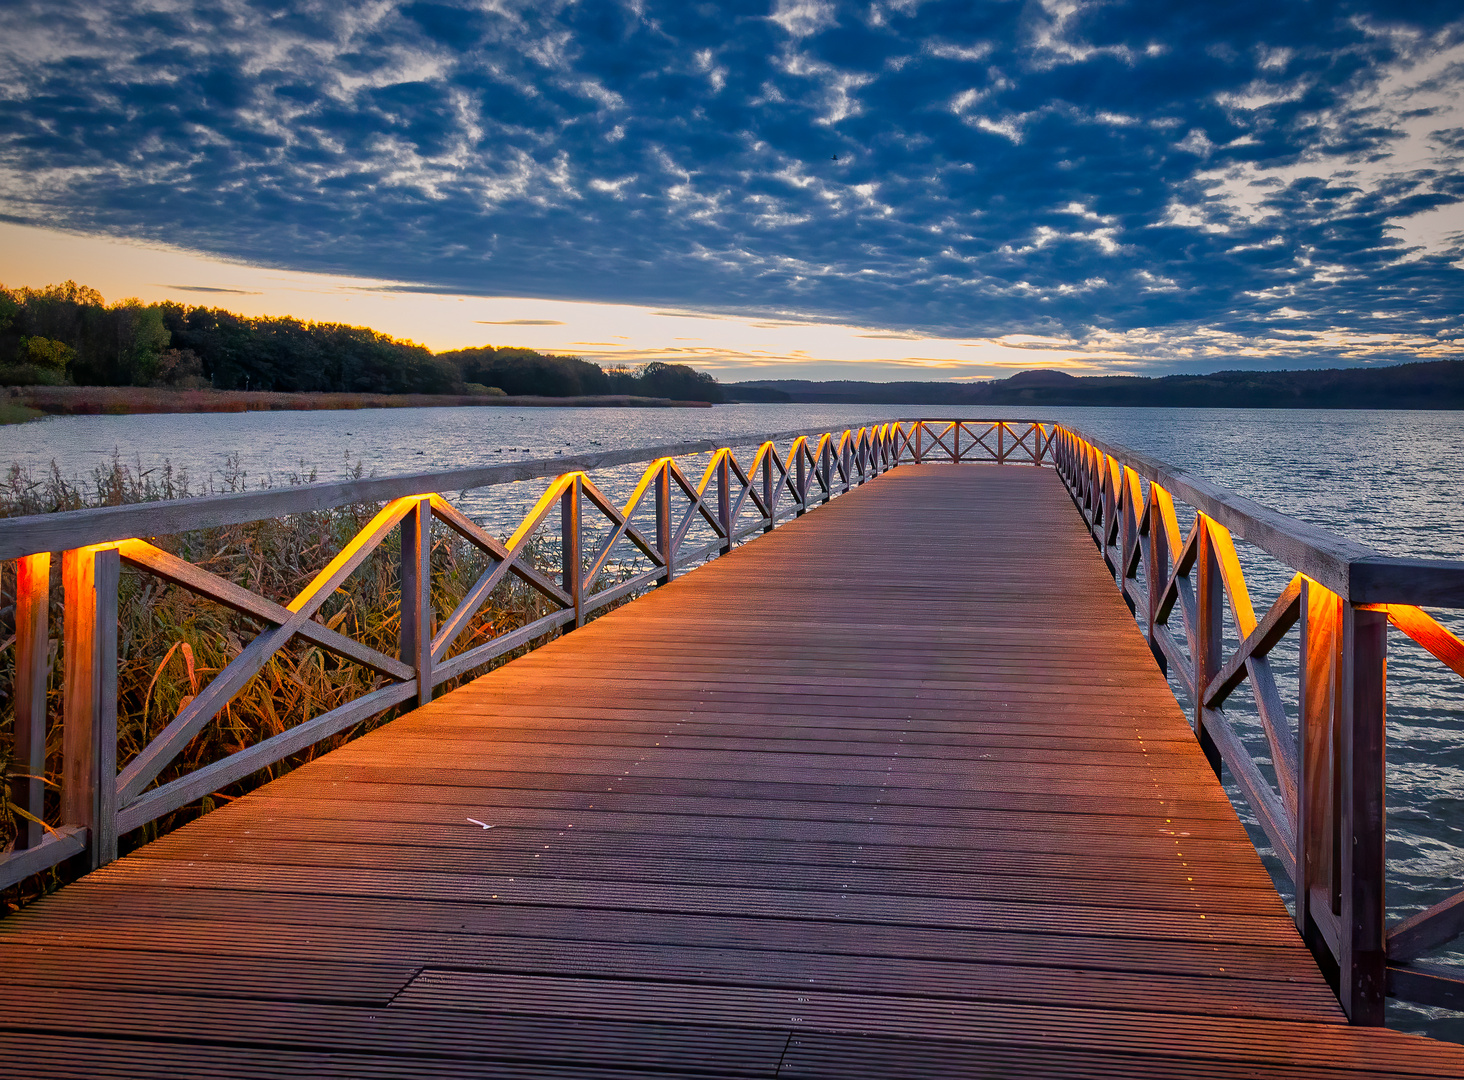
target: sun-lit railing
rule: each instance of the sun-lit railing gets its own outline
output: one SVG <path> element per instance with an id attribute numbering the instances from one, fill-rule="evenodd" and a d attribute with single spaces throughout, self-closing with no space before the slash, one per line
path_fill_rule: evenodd
<path id="1" fill-rule="evenodd" d="M 1179 681 L 1188 697 L 1192 724 L 1217 773 L 1224 762 L 1294 887 L 1296 924 L 1325 969 L 1333 972 L 1340 1001 L 1354 1023 L 1382 1023 L 1384 995 L 1457 1009 L 1464 1003 L 1464 969 L 1417 961 L 1464 932 L 1464 891 L 1389 926 L 1386 920 L 1385 728 L 1387 631 L 1391 624 L 1455 673 L 1464 676 L 1464 643 L 1419 606 L 1464 608 L 1464 562 L 1393 558 L 1280 514 L 1153 459 L 1059 426 L 1054 437 L 1055 462 L 1125 600 L 1143 625 L 1158 664 Z M 1295 573 L 1273 601 L 1257 616 L 1232 536 L 1253 544 Z M 1225 710 L 1241 686 L 1249 685 L 1268 753 L 1269 778 Z M 1300 639 L 1295 715 L 1283 704 L 1269 654 L 1295 629 Z M 1195 513 L 1188 532 L 1181 531 L 1176 499 Z"/>
<path id="2" fill-rule="evenodd" d="M 0 520 L 0 556 L 15 566 L 15 716 L 9 796 L 19 821 L 13 850 L 0 859 L 0 888 L 73 858 L 86 869 L 116 858 L 119 837 L 393 707 L 429 700 L 438 687 L 565 627 L 578 626 L 599 608 L 660 583 L 895 466 L 900 428 L 887 424 L 809 436 L 795 433 L 764 440 L 746 462 L 724 445 L 696 443 L 413 476 L 363 480 Z M 265 627 L 188 699 L 161 731 L 118 770 L 118 584 L 124 567 L 211 601 Z M 379 501 L 382 509 L 292 599 L 280 603 L 140 539 Z M 158 780 L 185 747 L 295 639 L 372 672 L 371 691 L 164 783 Z M 320 614 L 322 607 L 391 538 L 399 554 L 399 650 L 392 656 L 341 632 Z M 63 739 L 59 813 L 46 822 L 45 789 L 52 552 L 60 550 L 64 619 L 61 638 Z M 496 539 L 438 493 L 553 477 L 528 515 L 506 541 Z M 434 521 L 486 556 L 486 567 L 443 619 L 433 608 L 431 548 Z M 493 590 L 511 576 L 538 595 L 550 611 L 455 653 L 453 649 Z M 617 507 L 586 470 L 650 461 L 624 504 Z M 645 569 L 611 579 L 607 576 L 616 551 L 628 547 Z M 675 457 L 711 452 L 700 478 L 686 475 Z M 543 566 L 543 550 L 558 552 L 557 573 Z"/>

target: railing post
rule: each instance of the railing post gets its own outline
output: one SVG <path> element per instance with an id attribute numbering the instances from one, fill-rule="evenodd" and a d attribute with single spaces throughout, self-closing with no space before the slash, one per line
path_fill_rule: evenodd
<path id="1" fill-rule="evenodd" d="M 1195 676 L 1194 727 L 1202 749 L 1217 777 L 1221 774 L 1221 757 L 1217 746 L 1204 724 L 1204 695 L 1206 687 L 1219 671 L 1223 658 L 1223 583 L 1207 520 L 1201 515 L 1196 525 L 1200 530 L 1195 575 L 1196 609 L 1197 609 L 1194 664 Z"/>
<path id="2" fill-rule="evenodd" d="M 925 427 L 925 422 L 922 420 L 917 420 L 915 426 L 915 464 L 919 465 L 923 463 L 923 434 Z"/>
<path id="3" fill-rule="evenodd" d="M 584 625 L 583 606 L 583 576 L 581 550 L 580 479 L 575 475 L 561 497 L 561 556 L 562 588 L 572 597 L 574 614 L 573 626 L 577 628 Z"/>
<path id="4" fill-rule="evenodd" d="M 1386 612 L 1356 609 L 1330 591 L 1308 580 L 1303 591 L 1300 739 L 1301 756 L 1297 819 L 1296 921 L 1306 943 L 1323 962 L 1345 1012 L 1354 1024 L 1381 1025 L 1384 1019 L 1385 971 L 1385 776 Z"/>
<path id="5" fill-rule="evenodd" d="M 43 803 L 47 709 L 50 579 L 50 553 L 23 556 L 16 561 L 17 573 L 15 631 L 15 718 L 12 767 L 16 774 L 10 783 L 10 801 L 37 819 L 43 818 Z M 16 850 L 38 846 L 44 837 L 40 823 L 22 818 L 16 821 L 15 846 Z"/>
<path id="6" fill-rule="evenodd" d="M 718 522 L 724 533 L 721 550 L 723 554 L 730 552 L 733 546 L 731 511 L 730 472 L 728 461 L 729 451 L 722 451 L 719 456 L 716 473 L 717 489 L 717 514 Z"/>
<path id="7" fill-rule="evenodd" d="M 1121 599 L 1129 601 L 1124 589 L 1126 579 L 1126 556 L 1129 539 L 1129 517 L 1128 508 L 1124 505 L 1128 494 L 1127 476 L 1128 468 L 1120 463 L 1118 481 L 1114 494 L 1115 522 L 1119 552 L 1116 578 Z"/>
<path id="8" fill-rule="evenodd" d="M 1315 954 L 1331 956 L 1335 947 L 1339 902 L 1336 873 L 1338 861 L 1334 782 L 1337 776 L 1334 716 L 1341 623 L 1341 603 L 1337 595 L 1304 578 L 1301 599 L 1301 658 L 1299 674 L 1299 787 L 1296 826 L 1297 873 L 1295 918 L 1300 934 Z"/>
<path id="9" fill-rule="evenodd" d="M 1006 453 L 1005 448 L 1005 438 L 1006 428 L 1005 423 L 997 423 L 998 444 L 997 453 L 997 465 L 1005 464 Z"/>
<path id="10" fill-rule="evenodd" d="M 1113 478 L 1112 459 L 1105 453 L 1101 459 L 1103 503 L 1103 516 L 1102 527 L 1098 538 L 1105 562 L 1109 562 L 1109 537 L 1116 523 L 1116 514 L 1118 497 Z"/>
<path id="11" fill-rule="evenodd" d="M 1339 1000 L 1353 1024 L 1381 1025 L 1384 1021 L 1385 973 L 1385 727 L 1387 614 L 1381 611 L 1360 610 L 1349 604 L 1342 608 L 1342 655 L 1338 753 L 1340 768 L 1340 857 L 1341 882 L 1339 974 Z"/>
<path id="12" fill-rule="evenodd" d="M 1136 474 L 1126 466 L 1120 465 L 1120 478 L 1119 497 L 1122 503 L 1120 512 L 1118 585 L 1120 597 L 1131 612 L 1136 613 L 1136 606 L 1127 588 L 1131 563 L 1132 549 L 1139 546 L 1140 538 L 1138 512 L 1135 503 L 1141 494 L 1140 482 Z"/>
<path id="13" fill-rule="evenodd" d="M 844 476 L 844 493 L 848 492 L 853 486 L 853 481 L 852 438 L 846 438 L 842 442 L 841 446 L 840 459 Z"/>
<path id="14" fill-rule="evenodd" d="M 422 706 L 431 700 L 433 687 L 432 675 L 431 534 L 432 516 L 430 498 L 416 499 L 416 505 L 402 520 L 400 526 L 401 545 L 400 608 L 399 642 L 402 661 L 415 669 L 417 680 L 417 703 Z"/>
<path id="15" fill-rule="evenodd" d="M 1098 501 L 1096 495 L 1098 473 L 1095 458 L 1095 454 L 1091 447 L 1083 446 L 1080 455 L 1080 466 L 1083 478 L 1083 491 L 1084 505 L 1092 521 L 1096 521 L 1096 517 L 1098 513 Z"/>
<path id="16" fill-rule="evenodd" d="M 768 452 L 764 455 L 762 480 L 763 486 L 763 498 L 767 513 L 767 521 L 764 527 L 764 533 L 772 532 L 776 524 L 776 510 L 774 502 L 773 455 L 773 448 L 769 443 Z"/>
<path id="17" fill-rule="evenodd" d="M 807 501 L 806 451 L 802 441 L 796 441 L 793 448 L 796 453 L 796 481 L 798 504 L 796 514 L 801 517 L 806 511 Z"/>
<path id="18" fill-rule="evenodd" d="M 959 438 L 961 429 L 961 425 L 959 421 L 955 421 L 952 426 L 953 441 L 952 442 L 952 460 L 953 464 L 960 464 L 960 442 Z"/>
<path id="19" fill-rule="evenodd" d="M 63 585 L 65 598 L 63 771 L 61 813 L 63 824 L 88 829 L 87 850 L 78 858 L 85 869 L 94 869 L 117 858 L 116 808 L 117 800 L 116 765 L 119 554 L 115 547 L 93 546 L 63 552 Z"/>
<path id="20" fill-rule="evenodd" d="M 669 583 L 675 576 L 674 566 L 672 517 L 670 464 L 668 459 L 661 464 L 656 480 L 655 508 L 656 516 L 656 547 L 665 563 L 665 583 Z"/>
<path id="21" fill-rule="evenodd" d="M 1162 673 L 1168 674 L 1168 659 L 1157 639 L 1157 622 L 1163 592 L 1168 582 L 1170 556 L 1168 536 L 1157 495 L 1152 482 L 1147 509 L 1148 513 L 1149 545 L 1147 555 L 1147 636 L 1150 648 Z"/>
<path id="22" fill-rule="evenodd" d="M 823 438 L 820 451 L 823 492 L 821 502 L 827 504 L 832 497 L 833 479 L 833 458 L 831 441 Z"/>

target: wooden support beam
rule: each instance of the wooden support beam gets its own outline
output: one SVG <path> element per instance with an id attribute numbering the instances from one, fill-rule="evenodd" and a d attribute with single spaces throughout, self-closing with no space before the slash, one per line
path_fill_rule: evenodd
<path id="1" fill-rule="evenodd" d="M 562 588 L 571 596 L 574 613 L 573 627 L 577 628 L 584 625 L 583 598 L 583 576 L 581 562 L 581 535 L 582 529 L 579 480 L 577 475 L 566 487 L 561 496 L 561 554 Z"/>
<path id="2" fill-rule="evenodd" d="M 675 578 L 674 537 L 672 522 L 671 481 L 669 462 L 664 460 L 660 464 L 655 483 L 656 546 L 665 564 L 664 583 L 668 583 Z M 771 454 L 765 457 L 765 491 L 767 491 L 771 467 Z M 771 520 L 767 528 L 772 527 Z"/>
<path id="3" fill-rule="evenodd" d="M 1385 977 L 1385 730 L 1387 613 L 1344 606 L 1342 614 L 1342 674 L 1339 727 L 1341 858 L 1341 951 L 1339 957 L 1339 999 L 1353 1024 L 1381 1025 L 1384 1021 Z"/>
<path id="4" fill-rule="evenodd" d="M 1302 637 L 1299 722 L 1300 784 L 1297 812 L 1297 839 L 1296 920 L 1298 929 L 1315 955 L 1336 965 L 1323 928 L 1338 915 L 1336 820 L 1334 704 L 1342 610 L 1339 596 L 1303 577 L 1301 601 Z"/>
<path id="5" fill-rule="evenodd" d="M 16 561 L 17 577 L 15 615 L 15 716 L 10 788 L 11 804 L 38 819 L 43 819 L 43 804 L 49 663 L 50 553 L 25 556 Z M 38 847 L 42 842 L 45 832 L 39 820 L 17 819 L 14 845 L 17 850 Z"/>
<path id="6" fill-rule="evenodd" d="M 717 498 L 717 519 L 721 526 L 723 533 L 722 553 L 730 552 L 733 547 L 730 479 L 728 462 L 729 452 L 724 451 L 718 455 L 716 470 Z"/>
<path id="7" fill-rule="evenodd" d="M 416 701 L 420 706 L 432 698 L 432 641 L 433 637 L 431 591 L 431 531 L 432 511 L 430 498 L 422 496 L 402 519 L 400 525 L 400 622 L 399 629 L 400 659 L 415 670 L 417 690 Z"/>
<path id="8" fill-rule="evenodd" d="M 1199 531 L 1196 565 L 1196 593 L 1197 611 L 1193 655 L 1195 674 L 1194 727 L 1207 758 L 1218 777 L 1221 771 L 1221 755 L 1212 735 L 1203 724 L 1203 702 L 1204 690 L 1219 672 L 1223 655 L 1223 585 L 1219 563 L 1207 522 L 1203 518 L 1196 523 Z"/>
<path id="9" fill-rule="evenodd" d="M 1147 636 L 1151 650 L 1161 670 L 1167 673 L 1168 667 L 1166 656 L 1156 637 L 1156 627 L 1159 621 L 1159 611 L 1163 592 L 1168 583 L 1170 556 L 1167 531 L 1162 520 L 1156 485 L 1151 485 L 1147 507 L 1150 540 L 1147 561 L 1147 585 L 1148 593 Z"/>
<path id="10" fill-rule="evenodd" d="M 61 816 L 64 825 L 88 830 L 87 849 L 80 858 L 83 870 L 95 869 L 117 857 L 117 786 L 116 751 L 119 552 L 112 546 L 95 546 L 65 551 L 62 572 L 65 601 L 63 770 Z"/>
<path id="11" fill-rule="evenodd" d="M 1389 963 L 1386 971 L 1387 995 L 1425 1005 L 1464 1012 L 1464 967 L 1423 963 L 1402 965 Z"/>
<path id="12" fill-rule="evenodd" d="M 1386 951 L 1390 962 L 1409 962 L 1436 948 L 1443 947 L 1464 932 L 1464 892 L 1460 892 L 1400 922 L 1389 930 L 1386 941 Z"/>

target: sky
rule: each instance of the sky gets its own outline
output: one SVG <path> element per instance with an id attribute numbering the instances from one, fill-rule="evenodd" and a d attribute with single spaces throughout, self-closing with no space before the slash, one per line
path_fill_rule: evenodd
<path id="1" fill-rule="evenodd" d="M 1336 366 L 1464 356 L 1464 26 L 1457 3 L 1233 1 L 1225 4 L 766 0 L 716 3 L 586 0 L 325 3 L 312 0 L 10 0 L 0 8 L 0 281 L 11 287 L 74 278 L 112 297 L 170 298 L 246 311 L 358 322 L 438 348 L 487 343 L 524 345 L 612 361 L 682 360 L 725 378 L 982 378 L 1042 365 L 1081 374 Z"/>

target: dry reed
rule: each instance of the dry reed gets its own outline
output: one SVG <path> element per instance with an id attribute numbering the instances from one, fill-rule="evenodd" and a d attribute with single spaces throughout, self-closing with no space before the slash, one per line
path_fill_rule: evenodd
<path id="1" fill-rule="evenodd" d="M 124 568 L 119 594 L 118 766 L 123 768 L 262 627 L 251 619 L 139 571 Z M 273 657 L 159 777 L 158 783 L 182 776 L 383 685 L 376 673 L 298 639 Z M 155 544 L 200 567 L 283 604 L 300 591 L 381 507 L 364 504 L 152 539 Z M 0 515 L 9 516 L 246 490 L 246 478 L 234 459 L 224 474 L 201 486 L 171 466 L 149 471 L 115 456 L 85 483 L 68 482 L 55 467 L 38 479 L 14 468 L 0 482 Z M 399 650 L 399 539 L 395 532 L 326 603 L 318 616 L 323 623 L 391 656 Z M 128 851 L 393 718 L 404 706 L 378 716 L 124 837 L 121 850 Z M 446 617 L 487 565 L 487 556 L 452 532 L 434 525 L 432 602 L 437 621 Z M 62 604 L 58 566 L 53 558 L 48 697 L 46 821 L 56 823 L 61 766 Z M 449 655 L 455 654 L 549 612 L 541 596 L 511 577 L 498 587 Z M 14 723 L 14 567 L 6 564 L 0 580 L 0 768 L 9 773 Z M 1 913 L 59 886 L 65 875 L 53 870 L 8 891 Z M 18 814 L 0 783 L 0 850 L 12 847 Z M 531 557 L 548 573 L 550 551 L 536 548 Z M 496 667 L 546 640 L 548 636 L 494 661 Z M 286 482 L 313 482 L 316 474 L 302 470 Z"/>

